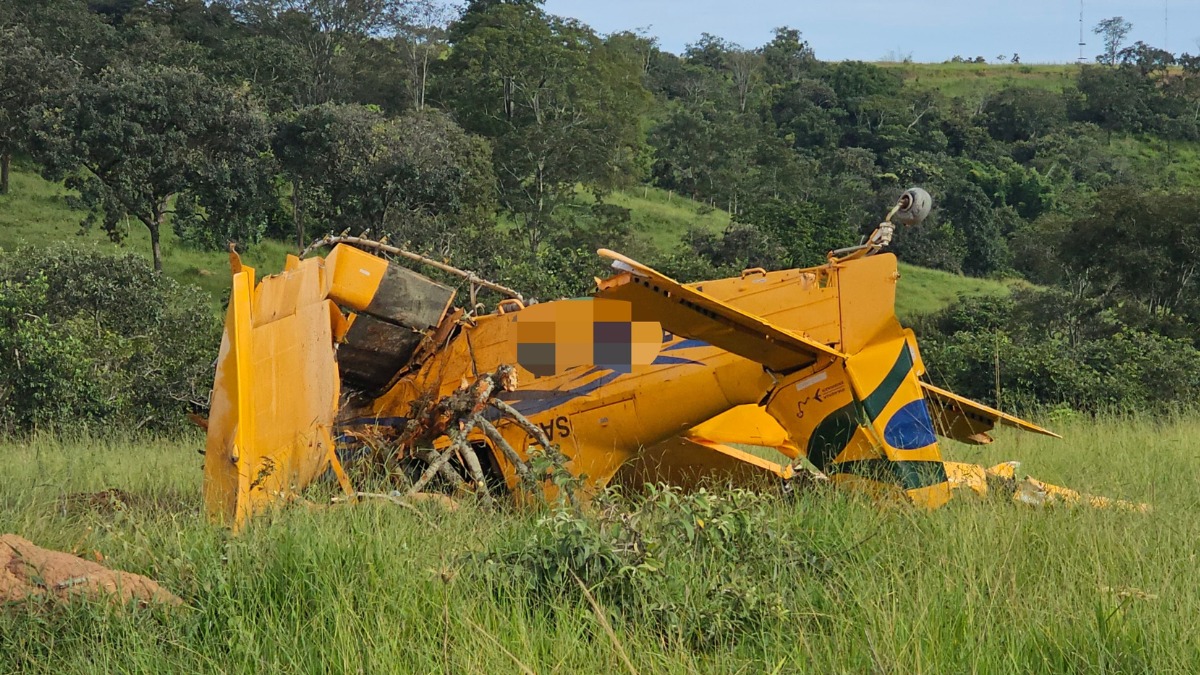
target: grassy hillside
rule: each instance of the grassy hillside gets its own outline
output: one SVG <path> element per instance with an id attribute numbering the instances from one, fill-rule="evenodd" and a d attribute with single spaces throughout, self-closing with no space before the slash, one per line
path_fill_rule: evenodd
<path id="1" fill-rule="evenodd" d="M 1010 286 L 1004 282 L 967 277 L 946 272 L 901 263 L 897 297 L 897 314 L 903 319 L 940 310 L 961 295 L 1006 295 L 1010 290 Z"/>
<path id="2" fill-rule="evenodd" d="M 716 232 L 722 231 L 730 222 L 730 215 L 724 210 L 712 208 L 706 205 L 659 188 L 643 187 L 611 195 L 606 201 L 621 207 L 629 208 L 632 212 L 632 223 L 634 231 L 642 235 L 659 250 L 665 250 L 678 245 L 682 237 L 690 227 L 694 226 Z"/>
<path id="3" fill-rule="evenodd" d="M 81 213 L 70 208 L 66 202 L 67 191 L 62 185 L 46 181 L 29 171 L 19 169 L 13 172 L 11 194 L 0 197 L 0 249 L 11 250 L 23 244 L 37 245 L 55 241 L 80 241 L 109 250 L 129 250 L 149 257 L 149 236 L 140 222 L 129 221 L 127 238 L 122 245 L 113 244 L 100 229 L 80 232 Z M 634 231 L 660 251 L 678 245 L 682 236 L 693 224 L 719 233 L 730 222 L 729 213 L 656 188 L 639 188 L 609 196 L 612 203 L 631 209 Z M 902 264 L 898 308 L 902 317 L 937 310 L 961 294 L 999 294 L 1007 292 L 1007 287 L 999 282 L 966 277 Z M 225 253 L 197 251 L 181 246 L 168 227 L 163 236 L 164 268 L 167 274 L 182 282 L 199 286 L 214 298 L 214 305 L 221 303 L 229 288 L 228 257 Z M 295 249 L 281 242 L 269 240 L 243 253 L 243 259 L 263 275 L 281 270 L 286 255 Z"/>
<path id="4" fill-rule="evenodd" d="M 98 226 L 82 233 L 79 226 L 84 213 L 70 208 L 65 200 L 68 192 L 61 184 L 46 181 L 33 172 L 18 169 L 13 171 L 10 194 L 0 196 L 0 249 L 12 250 L 24 244 L 37 245 L 58 241 L 80 242 L 115 251 L 133 251 L 150 258 L 149 233 L 139 221 L 130 220 L 126 226 L 128 235 L 121 245 L 112 243 Z M 228 258 L 226 253 L 196 251 L 180 245 L 170 228 L 165 228 L 162 237 L 165 273 L 179 281 L 198 286 L 219 302 L 226 296 L 230 285 Z M 267 241 L 242 254 L 244 262 L 266 274 L 282 270 L 285 255 L 295 249 L 279 242 Z"/>
<path id="5" fill-rule="evenodd" d="M 1109 146 L 1116 156 L 1127 159 L 1133 172 L 1142 175 L 1154 175 L 1163 176 L 1165 184 L 1177 189 L 1200 189 L 1200 142 L 1168 142 L 1160 138 L 1150 137 L 1130 137 L 1114 137 Z"/>
<path id="6" fill-rule="evenodd" d="M 1072 86 L 1077 66 L 1070 64 L 983 64 L 961 63 L 930 64 L 918 63 L 878 63 L 883 67 L 900 72 L 907 86 L 937 89 L 949 96 L 963 96 L 974 97 L 1009 86 L 1017 86 L 1059 91 Z"/>
<path id="7" fill-rule="evenodd" d="M 13 532 L 46 547 L 102 558 L 109 566 L 153 577 L 188 603 L 178 611 L 118 611 L 101 606 L 20 606 L 0 613 L 0 672 L 227 672 L 624 673 L 622 650 L 636 672 L 1192 672 L 1200 654 L 1191 619 L 1200 614 L 1200 569 L 1193 560 L 1200 529 L 1192 477 L 1200 473 L 1200 455 L 1192 451 L 1200 421 L 1149 422 L 1111 419 L 1058 422 L 1064 441 L 1001 432 L 995 446 L 949 449 L 956 458 L 985 462 L 1024 459 L 1023 471 L 1092 492 L 1152 502 L 1151 514 L 1054 508 L 1036 510 L 997 500 L 978 503 L 968 497 L 932 514 L 905 507 L 888 509 L 836 492 L 801 493 L 794 501 L 775 501 L 748 526 L 760 529 L 778 551 L 715 571 L 699 547 L 689 572 L 640 570 L 650 587 L 678 597 L 741 597 L 740 612 L 692 619 L 720 629 L 724 642 L 700 649 L 669 627 L 626 618 L 620 606 L 601 607 L 614 632 L 609 637 L 581 592 L 569 585 L 545 595 L 527 594 L 506 582 L 483 583 L 486 564 L 472 554 L 492 550 L 525 550 L 536 559 L 549 554 L 527 544 L 536 532 L 548 546 L 552 531 L 522 510 L 483 511 L 466 502 L 454 513 L 427 504 L 412 511 L 388 504 L 291 509 L 262 519 L 233 539 L 200 520 L 200 438 L 171 442 L 65 442 L 43 439 L 0 446 L 6 480 L 0 482 L 0 533 Z M 67 498 L 108 488 L 127 491 L 121 502 Z M 809 553 L 793 558 L 779 543 L 784 534 Z M 765 610 L 772 619 L 748 624 Z M 760 604 L 782 596 L 779 607 Z"/>

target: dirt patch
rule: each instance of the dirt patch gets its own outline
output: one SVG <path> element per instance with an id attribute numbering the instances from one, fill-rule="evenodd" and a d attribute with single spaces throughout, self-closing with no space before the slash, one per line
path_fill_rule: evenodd
<path id="1" fill-rule="evenodd" d="M 154 603 L 181 605 L 182 600 L 162 587 L 156 582 L 144 576 L 109 569 L 97 563 L 88 561 L 66 553 L 44 549 L 16 535 L 7 534 L 0 536 L 0 604 L 22 601 L 32 597 L 50 596 L 65 599 L 78 596 L 124 604 L 135 601 L 143 605 Z"/>
<path id="2" fill-rule="evenodd" d="M 93 493 L 77 493 L 66 496 L 63 500 L 63 506 L 65 511 L 74 512 L 88 510 L 95 510 L 104 513 L 110 513 L 116 510 L 126 508 L 137 503 L 137 498 L 125 491 L 118 489 L 113 488 Z"/>
<path id="3" fill-rule="evenodd" d="M 96 492 L 82 492 L 62 496 L 57 503 L 63 515 L 81 515 L 87 513 L 111 514 L 120 511 L 134 510 L 146 513 L 154 512 L 173 513 L 193 512 L 197 507 L 193 496 L 184 494 L 176 490 L 156 491 L 150 494 L 140 493 L 132 493 L 116 488 L 110 488 Z"/>

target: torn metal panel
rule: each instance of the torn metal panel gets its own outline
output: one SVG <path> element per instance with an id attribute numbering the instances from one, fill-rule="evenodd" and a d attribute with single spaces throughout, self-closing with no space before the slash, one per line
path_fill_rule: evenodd
<path id="1" fill-rule="evenodd" d="M 347 385 L 369 391 L 378 390 L 389 382 L 397 372 L 407 365 L 424 338 L 426 334 L 409 327 L 396 325 L 376 318 L 368 314 L 359 314 L 353 320 L 338 350 L 337 361 L 342 376 Z"/>

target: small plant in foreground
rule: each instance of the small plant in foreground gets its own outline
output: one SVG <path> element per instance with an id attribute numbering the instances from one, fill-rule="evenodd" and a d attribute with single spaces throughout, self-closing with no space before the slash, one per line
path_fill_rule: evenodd
<path id="1" fill-rule="evenodd" d="M 675 488 L 650 486 L 639 498 L 625 499 L 610 493 L 601 496 L 587 513 L 559 508 L 537 520 L 517 538 L 499 541 L 484 551 L 472 555 L 468 568 L 498 591 L 526 598 L 533 608 L 552 610 L 562 598 L 579 593 L 575 577 L 588 587 L 600 603 L 631 624 L 651 624 L 661 639 L 706 649 L 745 635 L 784 625 L 795 610 L 794 593 L 824 593 L 817 575 L 809 573 L 821 558 L 803 549 L 790 535 L 772 509 L 776 499 L 744 490 L 684 494 Z"/>

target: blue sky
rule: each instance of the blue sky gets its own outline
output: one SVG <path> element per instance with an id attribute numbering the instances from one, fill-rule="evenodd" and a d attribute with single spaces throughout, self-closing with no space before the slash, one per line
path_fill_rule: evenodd
<path id="1" fill-rule="evenodd" d="M 706 31 L 747 47 L 758 47 L 770 39 L 774 26 L 788 25 L 800 30 L 822 60 L 878 60 L 889 54 L 910 55 L 915 61 L 941 62 L 957 54 L 970 57 L 983 56 L 991 62 L 997 55 L 1020 53 L 1023 62 L 1069 62 L 1078 56 L 1080 0 L 785 0 L 546 0 L 545 7 L 551 13 L 577 18 L 602 33 L 639 28 L 659 38 L 661 47 L 677 53 Z M 1142 40 L 1158 47 L 1164 44 L 1164 5 L 1168 11 L 1167 47 L 1174 52 L 1200 53 L 1200 0 L 1084 0 L 1085 54 L 1090 59 L 1102 51 L 1100 40 L 1090 29 L 1102 18 L 1121 15 L 1135 25 L 1128 41 Z"/>

